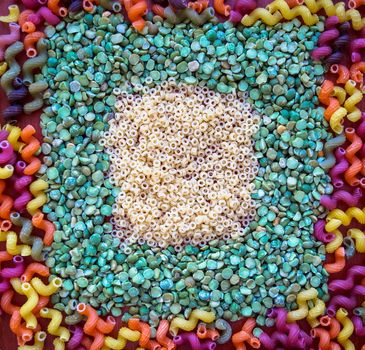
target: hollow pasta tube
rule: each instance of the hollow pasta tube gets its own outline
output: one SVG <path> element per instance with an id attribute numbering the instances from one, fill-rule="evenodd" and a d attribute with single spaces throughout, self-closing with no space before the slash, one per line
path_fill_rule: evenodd
<path id="1" fill-rule="evenodd" d="M 276 11 L 273 15 L 268 10 L 261 8 L 257 8 L 249 14 L 244 16 L 241 22 L 244 26 L 252 26 L 256 21 L 260 20 L 264 23 L 270 26 L 273 26 L 280 22 L 281 19 L 283 18 L 280 12 Z"/>
<path id="2" fill-rule="evenodd" d="M 33 277 L 30 283 L 39 295 L 45 296 L 49 296 L 55 293 L 62 285 L 62 281 L 61 279 L 57 277 L 52 280 L 48 285 L 46 285 L 37 277 Z"/>
<path id="3" fill-rule="evenodd" d="M 61 312 L 54 309 L 44 308 L 40 310 L 40 315 L 41 317 L 51 319 L 51 320 L 47 328 L 48 333 L 55 336 L 59 337 L 63 342 L 67 342 L 70 338 L 70 331 L 66 328 L 61 326 L 62 320 L 63 318 Z"/>
<path id="4" fill-rule="evenodd" d="M 37 213 L 38 209 L 42 207 L 47 201 L 47 197 L 44 192 L 48 187 L 48 183 L 41 179 L 39 179 L 35 181 L 30 185 L 30 191 L 33 195 L 35 198 L 29 202 L 28 202 L 26 207 L 28 212 L 30 215 L 34 215 Z"/>
<path id="5" fill-rule="evenodd" d="M 324 267 L 329 274 L 338 272 L 342 270 L 345 266 L 346 263 L 345 250 L 343 247 L 339 247 L 335 252 L 335 261 L 332 263 L 328 263 L 324 264 Z"/>
<path id="6" fill-rule="evenodd" d="M 297 297 L 297 302 L 298 308 L 299 309 L 288 312 L 287 319 L 288 322 L 293 322 L 306 318 L 308 315 L 308 308 L 307 301 L 312 300 L 317 298 L 318 294 L 317 290 L 313 288 L 310 288 L 310 289 L 300 292 Z"/>
<path id="7" fill-rule="evenodd" d="M 23 293 L 27 298 L 27 301 L 22 305 L 20 309 L 20 313 L 23 318 L 26 322 L 26 324 L 27 328 L 31 329 L 35 329 L 36 328 L 38 323 L 36 317 L 33 313 L 33 309 L 37 306 L 39 299 L 39 297 L 37 293 L 30 283 L 26 282 L 21 284 L 21 289 Z"/>
<path id="8" fill-rule="evenodd" d="M 36 332 L 34 339 L 35 339 L 34 344 L 35 345 L 23 345 L 19 347 L 18 346 L 18 350 L 43 350 L 44 348 L 44 344 L 46 337 L 46 333 L 42 331 L 38 331 L 40 332 Z"/>
<path id="9" fill-rule="evenodd" d="M 120 350 L 124 349 L 127 343 L 127 340 L 133 342 L 134 342 L 138 341 L 141 335 L 142 334 L 138 331 L 134 331 L 126 327 L 121 327 L 119 331 L 118 332 L 118 338 L 116 339 L 109 336 L 108 335 L 105 339 L 105 346 L 113 350 Z"/>
<path id="10" fill-rule="evenodd" d="M 352 323 L 351 319 L 347 317 L 348 313 L 345 309 L 341 308 L 336 312 L 336 319 L 340 322 L 343 327 L 342 329 L 337 336 L 337 341 L 342 345 L 345 350 L 355 350 L 355 347 L 351 340 L 349 339 L 353 333 L 354 329 L 353 323 Z"/>
<path id="11" fill-rule="evenodd" d="M 23 245 L 25 244 L 19 245 L 17 243 L 17 238 L 18 240 L 17 234 L 13 231 L 9 231 L 7 232 L 6 233 L 6 249 L 9 254 L 13 255 L 30 256 L 32 251 L 30 246 L 28 245 Z"/>
<path id="12" fill-rule="evenodd" d="M 320 323 L 318 319 L 317 318 L 322 315 L 324 314 L 326 307 L 324 302 L 320 299 L 316 299 L 313 307 L 309 309 L 307 318 L 306 319 L 309 324 L 312 328 L 317 327 Z"/>
<path id="13" fill-rule="evenodd" d="M 13 23 L 18 22 L 19 17 L 20 13 L 19 8 L 17 5 L 10 5 L 8 8 L 9 14 L 6 16 L 0 16 L 0 22 L 7 23 Z"/>
<path id="14" fill-rule="evenodd" d="M 357 252 L 361 253 L 365 253 L 365 236 L 364 232 L 359 229 L 354 228 L 347 231 L 347 235 L 355 240 L 355 245 Z"/>
<path id="15" fill-rule="evenodd" d="M 213 312 L 209 312 L 202 310 L 198 309 L 194 309 L 196 310 L 193 310 L 188 320 L 185 319 L 181 317 L 176 317 L 171 321 L 170 328 L 170 333 L 175 336 L 178 334 L 178 330 L 181 329 L 187 331 L 192 331 L 197 325 L 199 320 L 204 322 L 207 323 L 212 323 L 215 319 L 215 315 Z"/>

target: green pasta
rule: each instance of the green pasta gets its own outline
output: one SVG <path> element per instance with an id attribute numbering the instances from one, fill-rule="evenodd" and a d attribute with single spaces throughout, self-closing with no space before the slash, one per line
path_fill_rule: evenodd
<path id="1" fill-rule="evenodd" d="M 189 19 L 192 23 L 193 24 L 197 26 L 201 26 L 207 22 L 209 21 L 213 23 L 215 21 L 211 21 L 215 14 L 214 8 L 210 7 L 206 9 L 200 14 L 198 12 L 191 8 L 186 8 L 180 12 L 184 16 L 182 17 Z"/>
<path id="2" fill-rule="evenodd" d="M 66 316 L 65 319 L 65 323 L 68 325 L 75 325 L 81 322 L 83 319 L 82 315 L 80 314 L 76 311 L 74 314 Z"/>
<path id="3" fill-rule="evenodd" d="M 345 143 L 346 139 L 344 133 L 343 133 L 326 142 L 324 146 L 324 151 L 326 159 L 321 162 L 320 165 L 323 169 L 327 170 L 331 168 L 335 165 L 336 161 L 335 157 L 333 153 L 334 149 L 335 149 Z"/>
<path id="4" fill-rule="evenodd" d="M 25 244 L 32 245 L 31 256 L 34 260 L 39 261 L 43 260 L 42 252 L 44 245 L 42 239 L 39 237 L 32 235 L 33 230 L 33 226 L 31 220 L 20 216 L 20 214 L 16 212 L 10 214 L 10 218 L 11 222 L 15 225 L 21 227 L 19 234 L 19 238 L 21 242 Z"/>
<path id="5" fill-rule="evenodd" d="M 38 41 L 37 46 L 37 50 L 38 54 L 36 57 L 28 59 L 24 64 L 22 68 L 23 74 L 23 81 L 26 86 L 27 86 L 31 85 L 34 81 L 34 76 L 33 71 L 37 69 L 41 69 L 46 63 L 48 58 L 47 48 L 48 46 L 48 42 L 46 39 L 42 38 Z"/>
<path id="6" fill-rule="evenodd" d="M 232 335 L 232 328 L 228 322 L 226 320 L 222 319 L 217 319 L 215 322 L 215 327 L 220 330 L 222 331 L 221 335 L 217 341 L 218 344 L 222 344 L 227 343 L 230 339 Z"/>
<path id="7" fill-rule="evenodd" d="M 42 108 L 44 102 L 43 101 L 43 93 L 48 87 L 48 85 L 46 81 L 39 81 L 32 83 L 29 87 L 29 92 L 33 98 L 33 101 L 30 102 L 24 105 L 24 111 L 26 114 L 30 114 Z"/>
<path id="8" fill-rule="evenodd" d="M 5 52 L 5 60 L 7 63 L 9 68 L 2 76 L 0 82 L 1 86 L 7 95 L 14 89 L 12 84 L 15 78 L 19 76 L 21 70 L 19 65 L 15 59 L 16 56 L 24 50 L 24 46 L 22 42 L 18 41 L 8 47 Z"/>

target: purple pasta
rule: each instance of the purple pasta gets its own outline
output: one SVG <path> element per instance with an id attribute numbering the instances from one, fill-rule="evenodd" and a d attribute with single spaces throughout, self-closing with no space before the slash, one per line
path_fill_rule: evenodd
<path id="1" fill-rule="evenodd" d="M 48 7 L 43 6 L 35 13 L 29 15 L 28 20 L 36 25 L 46 22 L 51 25 L 57 25 L 61 20 L 55 15 L 52 12 Z"/>
<path id="2" fill-rule="evenodd" d="M 0 141 L 6 140 L 9 134 L 10 133 L 6 130 L 0 130 Z"/>
<path id="3" fill-rule="evenodd" d="M 209 341 L 200 342 L 200 340 L 197 335 L 193 332 L 188 332 L 190 333 L 184 333 L 177 336 L 174 336 L 173 341 L 176 345 L 181 345 L 186 344 L 186 343 L 190 345 L 191 349 L 202 350 L 214 350 L 216 347 L 216 342 L 207 340 Z"/>
<path id="4" fill-rule="evenodd" d="M 231 10 L 230 14 L 229 21 L 233 23 L 240 23 L 243 17 L 243 13 L 242 15 L 239 11 L 235 10 Z"/>
<path id="5" fill-rule="evenodd" d="M 10 143 L 6 140 L 0 142 L 0 165 L 4 164 L 8 164 L 11 160 L 12 159 L 14 154 L 14 150 Z"/>
<path id="6" fill-rule="evenodd" d="M 364 287 L 361 283 L 360 285 L 355 286 L 353 290 L 353 294 L 362 296 L 365 295 L 365 285 Z"/>
<path id="7" fill-rule="evenodd" d="M 326 209 L 331 210 L 335 209 L 339 204 L 339 202 L 343 202 L 345 204 L 350 207 L 357 206 L 359 202 L 362 197 L 362 191 L 359 187 L 354 190 L 352 194 L 348 192 L 343 190 L 339 190 L 333 193 L 332 196 L 325 195 L 321 196 L 320 201 L 321 205 L 323 205 Z"/>
<path id="8" fill-rule="evenodd" d="M 69 326 L 69 328 L 72 334 L 72 336 L 67 344 L 67 349 L 70 350 L 75 350 L 81 343 L 82 338 L 84 333 L 82 328 L 78 326 Z"/>
<path id="9" fill-rule="evenodd" d="M 337 164 L 330 170 L 330 174 L 332 181 L 333 184 L 335 188 L 339 188 L 343 187 L 344 183 L 340 178 L 339 176 L 345 172 L 349 167 L 349 164 L 345 157 L 346 152 L 344 148 L 340 147 L 336 149 L 335 154 Z"/>
<path id="10" fill-rule="evenodd" d="M 347 310 L 351 310 L 357 305 L 357 301 L 355 296 L 351 295 L 353 296 L 348 297 L 341 295 L 336 295 L 330 299 L 329 305 L 327 309 L 327 312 L 330 317 L 335 317 L 336 313 L 337 310 L 342 307 L 346 308 Z"/>
<path id="11" fill-rule="evenodd" d="M 17 192 L 21 192 L 25 190 L 32 182 L 33 181 L 33 177 L 28 175 L 25 175 L 15 180 L 14 188 Z"/>
<path id="12" fill-rule="evenodd" d="M 23 175 L 24 171 L 25 167 L 26 169 L 27 164 L 23 161 L 19 161 L 17 162 L 16 162 L 15 166 L 15 170 L 18 175 Z"/>
<path id="13" fill-rule="evenodd" d="M 174 8 L 175 9 L 181 9 L 179 10 L 185 9 L 188 5 L 188 4 L 187 0 L 169 0 L 169 2 L 170 6 Z"/>
<path id="14" fill-rule="evenodd" d="M 328 288 L 330 291 L 335 292 L 345 290 L 349 290 L 353 288 L 355 283 L 355 277 L 361 276 L 365 276 L 365 266 L 358 265 L 354 265 L 348 270 L 346 279 L 340 279 L 334 280 L 329 283 Z"/>
<path id="15" fill-rule="evenodd" d="M 7 279 L 3 279 L 0 283 L 0 294 L 5 292 L 10 289 L 11 286 L 9 280 Z"/>
<path id="16" fill-rule="evenodd" d="M 324 229 L 326 224 L 325 220 L 319 220 L 315 223 L 314 228 L 314 236 L 320 241 L 324 243 L 328 243 L 332 241 L 335 237 L 335 235 L 331 233 L 326 233 Z"/>
<path id="17" fill-rule="evenodd" d="M 3 115 L 5 119 L 5 120 L 9 121 L 13 118 L 17 117 L 23 113 L 23 106 L 17 103 L 13 103 L 4 110 Z"/>
<path id="18" fill-rule="evenodd" d="M 13 267 L 9 267 L 1 269 L 0 274 L 1 277 L 5 279 L 11 279 L 9 278 L 19 277 L 23 274 L 25 270 L 24 261 L 23 257 L 18 255 L 13 257 L 13 262 L 15 266 Z"/>
<path id="19" fill-rule="evenodd" d="M 18 101 L 24 99 L 28 94 L 28 89 L 24 86 L 22 86 L 10 92 L 9 93 L 7 96 L 9 101 L 12 102 Z"/>
<path id="20" fill-rule="evenodd" d="M 358 336 L 365 336 L 365 328 L 361 317 L 355 316 L 354 317 L 353 315 L 352 320 L 355 330 L 355 334 Z"/>
<path id="21" fill-rule="evenodd" d="M 24 212 L 26 208 L 26 206 L 33 198 L 33 197 L 29 191 L 25 190 L 24 190 L 22 194 L 14 200 L 14 204 L 13 205 L 15 210 L 16 210 L 19 212 Z"/>
<path id="22" fill-rule="evenodd" d="M 237 0 L 234 6 L 234 10 L 238 11 L 243 15 L 247 14 L 254 10 L 257 6 L 257 1 L 255 0 Z"/>
<path id="23" fill-rule="evenodd" d="M 73 0 L 69 6 L 68 9 L 69 12 L 80 12 L 83 8 L 83 1 L 81 0 Z"/>

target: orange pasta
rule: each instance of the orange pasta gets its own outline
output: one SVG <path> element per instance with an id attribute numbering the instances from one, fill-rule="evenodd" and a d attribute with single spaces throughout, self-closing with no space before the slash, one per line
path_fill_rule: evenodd
<path id="1" fill-rule="evenodd" d="M 79 303 L 77 307 L 77 311 L 81 314 L 87 316 L 87 319 L 85 323 L 83 328 L 85 333 L 89 335 L 94 335 L 96 326 L 99 319 L 99 317 L 95 309 L 90 306 L 83 303 Z"/>
<path id="2" fill-rule="evenodd" d="M 205 324 L 201 323 L 200 323 L 197 328 L 197 336 L 201 339 L 210 339 L 214 341 L 218 339 L 219 337 L 219 332 L 215 329 L 211 329 L 207 328 Z"/>
<path id="3" fill-rule="evenodd" d="M 349 168 L 344 172 L 344 177 L 347 183 L 351 186 L 357 186 L 360 182 L 357 176 L 362 170 L 362 162 L 356 157 L 356 153 L 362 148 L 363 143 L 360 137 L 356 135 L 354 128 L 346 128 L 345 131 L 346 138 L 352 143 L 346 148 L 346 152 L 345 156 L 350 164 Z"/>
<path id="4" fill-rule="evenodd" d="M 35 274 L 37 274 L 43 277 L 48 277 L 50 274 L 49 268 L 46 266 L 42 264 L 37 262 L 32 262 L 34 263 L 30 263 L 26 268 L 25 271 L 21 277 L 21 282 L 28 282 L 32 279 Z"/>
<path id="5" fill-rule="evenodd" d="M 349 0 L 348 3 L 348 7 L 351 9 L 355 9 L 365 4 L 365 0 Z"/>
<path id="6" fill-rule="evenodd" d="M 107 321 L 105 321 L 100 318 L 98 319 L 97 326 L 97 330 L 104 334 L 107 334 L 112 332 L 115 326 L 116 322 L 114 318 L 115 317 L 109 316 L 107 317 Z"/>
<path id="7" fill-rule="evenodd" d="M 132 22 L 132 26 L 137 30 L 140 31 L 143 29 L 145 25 L 145 21 L 142 17 L 147 11 L 147 1 L 143 0 L 138 0 L 140 1 L 136 1 L 133 5 L 130 1 L 125 1 L 125 6 L 129 20 Z"/>
<path id="8" fill-rule="evenodd" d="M 93 331 L 94 335 L 94 339 L 89 349 L 90 350 L 99 350 L 103 347 L 105 338 L 103 333 L 100 332 L 95 330 Z"/>
<path id="9" fill-rule="evenodd" d="M 13 256 L 6 251 L 0 251 L 0 263 L 3 262 L 12 260 Z"/>
<path id="10" fill-rule="evenodd" d="M 23 345 L 27 342 L 31 341 L 33 337 L 33 331 L 27 328 L 26 328 L 25 324 L 22 324 L 22 318 L 20 314 L 19 310 L 15 310 L 11 315 L 11 317 L 9 321 L 9 327 L 13 333 L 17 336 L 18 343 L 19 345 Z"/>
<path id="11" fill-rule="evenodd" d="M 333 64 L 330 68 L 331 73 L 336 74 L 338 74 L 338 77 L 336 81 L 337 83 L 344 84 L 350 79 L 350 73 L 349 69 L 345 66 L 340 64 Z"/>
<path id="12" fill-rule="evenodd" d="M 60 7 L 59 4 L 60 0 L 48 0 L 47 6 L 53 13 L 62 17 L 63 17 L 67 16 L 68 12 L 68 10 L 64 7 Z"/>
<path id="13" fill-rule="evenodd" d="M 50 297 L 48 296 L 43 296 L 39 295 L 39 299 L 37 304 L 35 308 L 31 311 L 36 315 L 39 316 L 39 314 L 40 310 L 48 305 Z"/>
<path id="14" fill-rule="evenodd" d="M 164 11 L 164 7 L 161 7 L 163 6 L 157 4 L 153 4 L 152 7 L 152 11 L 154 14 L 163 18 L 165 18 Z"/>
<path id="15" fill-rule="evenodd" d="M 169 326 L 170 328 L 169 322 L 166 320 L 161 320 L 157 329 L 156 334 L 156 339 L 161 346 L 162 346 L 168 350 L 173 350 L 177 347 L 174 343 L 167 335 L 169 331 Z"/>
<path id="16" fill-rule="evenodd" d="M 13 206 L 14 201 L 13 200 L 11 197 L 4 194 L 1 194 L 0 197 L 0 217 L 3 219 L 10 219 L 10 212 Z"/>
<path id="17" fill-rule="evenodd" d="M 196 1 L 192 1 L 188 3 L 188 7 L 193 9 L 199 13 L 200 13 L 206 9 L 209 5 L 209 1 L 207 0 L 198 0 Z"/>
<path id="18" fill-rule="evenodd" d="M 304 4 L 304 0 L 286 0 L 286 2 L 290 8 L 296 7 L 297 6 L 302 5 Z"/>
<path id="19" fill-rule="evenodd" d="M 89 0 L 83 0 L 83 9 L 87 12 L 92 12 L 94 8 L 94 7 L 91 1 Z"/>
<path id="20" fill-rule="evenodd" d="M 150 326 L 146 323 L 142 322 L 137 318 L 130 318 L 128 321 L 128 326 L 130 329 L 139 331 L 141 334 L 139 341 L 139 345 L 142 347 L 146 347 L 150 340 L 151 334 Z"/>
<path id="21" fill-rule="evenodd" d="M 34 14 L 34 11 L 27 9 L 21 12 L 19 17 L 18 22 L 21 27 L 23 32 L 30 33 L 34 32 L 36 28 L 34 24 L 28 20 L 29 15 Z"/>
<path id="22" fill-rule="evenodd" d="M 1 220 L 0 229 L 1 231 L 5 231 L 5 232 L 9 231 L 12 226 L 12 224 L 10 220 L 3 220 L 2 222 Z"/>
<path id="23" fill-rule="evenodd" d="M 44 214 L 40 212 L 39 212 L 32 216 L 32 223 L 35 227 L 40 229 L 44 231 L 45 232 L 44 236 L 43 241 L 46 246 L 50 246 L 52 244 L 54 236 L 55 228 L 54 224 L 53 223 L 49 221 L 44 219 Z"/>
<path id="24" fill-rule="evenodd" d="M 215 10 L 218 14 L 220 14 L 224 16 L 228 16 L 230 15 L 231 7 L 228 5 L 226 5 L 224 4 L 224 0 L 214 0 L 213 2 L 213 6 Z"/>
<path id="25" fill-rule="evenodd" d="M 332 97 L 329 99 L 329 103 L 324 113 L 324 116 L 327 121 L 329 121 L 331 117 L 336 110 L 340 108 L 340 104 L 338 100 L 336 98 Z"/>
<path id="26" fill-rule="evenodd" d="M 320 102 L 325 105 L 329 105 L 330 101 L 331 93 L 333 92 L 334 84 L 329 80 L 325 80 L 320 89 L 318 96 Z"/>
<path id="27" fill-rule="evenodd" d="M 345 250 L 343 247 L 339 247 L 335 252 L 335 262 L 331 263 L 324 264 L 324 267 L 328 273 L 335 273 L 340 271 L 345 267 L 346 261 L 345 254 Z"/>
<path id="28" fill-rule="evenodd" d="M 330 316 L 325 315 L 320 318 L 320 324 L 323 326 L 330 326 L 329 333 L 331 339 L 332 339 L 336 338 L 339 333 L 341 329 L 341 326 L 339 322 L 334 318 L 328 317 Z"/>
<path id="29" fill-rule="evenodd" d="M 86 335 L 84 335 L 81 341 L 81 346 L 82 344 L 85 348 L 86 349 L 90 349 L 92 342 L 92 340 Z"/>
<path id="30" fill-rule="evenodd" d="M 252 331 L 256 324 L 256 320 L 252 318 L 248 318 L 246 322 L 244 324 L 241 331 L 238 332 L 232 335 L 232 342 L 235 347 L 236 350 L 246 350 L 245 342 L 248 342 L 253 349 L 257 349 L 259 348 L 261 344 L 258 338 L 257 338 L 252 335 Z"/>
<path id="31" fill-rule="evenodd" d="M 26 55 L 31 58 L 36 56 L 37 54 L 37 52 L 35 48 L 36 43 L 42 38 L 45 38 L 45 34 L 39 31 L 35 31 L 37 32 L 30 33 L 25 36 L 24 41 L 24 46 L 26 51 Z"/>
<path id="32" fill-rule="evenodd" d="M 36 132 L 35 128 L 31 125 L 27 125 L 21 132 L 21 138 L 27 145 L 22 149 L 21 153 L 22 159 L 28 163 L 31 162 L 32 158 L 36 152 L 40 149 L 41 146 L 39 140 L 33 136 Z"/>
<path id="33" fill-rule="evenodd" d="M 365 62 L 359 62 L 352 64 L 352 66 L 350 68 L 350 73 L 351 79 L 360 84 L 360 88 L 364 87 L 363 86 L 363 73 L 365 73 Z"/>
<path id="34" fill-rule="evenodd" d="M 318 343 L 319 348 L 317 349 L 322 350 L 330 350 L 330 345 L 331 341 L 330 340 L 330 336 L 328 331 L 322 328 L 316 328 L 310 330 L 310 333 L 313 338 L 319 338 L 319 345 Z"/>

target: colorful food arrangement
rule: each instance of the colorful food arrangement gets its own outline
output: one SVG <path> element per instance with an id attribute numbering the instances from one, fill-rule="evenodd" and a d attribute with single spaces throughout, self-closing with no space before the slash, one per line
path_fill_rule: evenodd
<path id="1" fill-rule="evenodd" d="M 0 136 L 0 319 L 5 333 L 0 348 L 7 350 L 67 349 L 71 350 L 144 349 L 153 350 L 274 349 L 365 350 L 365 109 L 363 112 L 365 31 L 364 0 L 353 0 L 334 3 L 330 0 L 275 0 L 266 4 L 252 0 L 152 0 L 23 0 L 1 13 L 0 56 L 0 86 L 5 98 Z M 5 342 L 16 337 L 17 346 Z"/>

